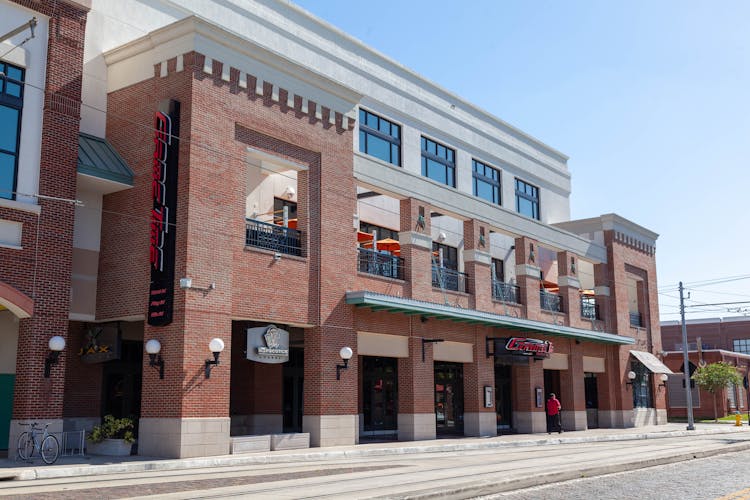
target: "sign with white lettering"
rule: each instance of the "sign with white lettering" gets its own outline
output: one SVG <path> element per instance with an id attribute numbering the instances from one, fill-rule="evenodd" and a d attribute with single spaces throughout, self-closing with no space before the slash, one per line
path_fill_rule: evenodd
<path id="1" fill-rule="evenodd" d="M 529 357 L 535 359 L 547 359 L 553 351 L 553 346 L 551 342 L 532 338 L 512 337 L 506 338 L 495 339 L 495 350 L 494 354 L 496 357 L 509 355 Z"/>
<path id="2" fill-rule="evenodd" d="M 278 328 L 274 325 L 269 325 L 265 327 L 251 328 L 247 329 L 247 359 L 253 361 L 272 364 L 288 362 L 289 356 L 289 332 L 285 330 Z"/>

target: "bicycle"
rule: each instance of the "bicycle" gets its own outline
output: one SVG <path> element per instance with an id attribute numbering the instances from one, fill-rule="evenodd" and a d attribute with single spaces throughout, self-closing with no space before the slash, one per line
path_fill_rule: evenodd
<path id="1" fill-rule="evenodd" d="M 27 461 L 31 459 L 35 451 L 38 452 L 44 462 L 49 465 L 54 464 L 58 458 L 59 454 L 59 440 L 47 431 L 49 424 L 45 424 L 43 429 L 35 422 L 30 423 L 20 423 L 19 425 L 29 426 L 29 431 L 24 431 L 19 435 L 17 443 L 17 454 L 20 459 Z M 44 430 L 40 440 L 38 431 Z"/>

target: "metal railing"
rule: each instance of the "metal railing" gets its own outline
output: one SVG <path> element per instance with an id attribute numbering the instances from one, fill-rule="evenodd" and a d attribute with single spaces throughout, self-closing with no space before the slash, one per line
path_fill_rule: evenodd
<path id="1" fill-rule="evenodd" d="M 449 268 L 433 265 L 432 268 L 432 286 L 438 288 L 445 290 L 456 291 L 466 293 L 466 282 L 468 278 L 467 274 Z"/>
<path id="2" fill-rule="evenodd" d="M 630 321 L 630 325 L 636 327 L 641 327 L 643 326 L 641 313 L 637 312 L 633 313 L 634 312 L 630 312 L 629 315 Z"/>
<path id="3" fill-rule="evenodd" d="M 492 279 L 492 295 L 493 299 L 505 302 L 520 304 L 520 289 L 518 286 Z"/>
<path id="4" fill-rule="evenodd" d="M 544 310 L 556 312 L 562 312 L 562 298 L 560 295 L 552 294 L 540 289 L 540 308 Z"/>
<path id="5" fill-rule="evenodd" d="M 358 271 L 361 272 L 386 277 L 404 280 L 404 259 L 390 254 L 371 250 L 363 248 L 358 248 Z"/>
<path id="6" fill-rule="evenodd" d="M 285 254 L 298 256 L 302 256 L 301 239 L 301 232 L 297 230 L 252 219 L 246 219 L 246 245 L 266 249 Z"/>
<path id="7" fill-rule="evenodd" d="M 589 296 L 582 296 L 580 304 L 581 308 L 581 317 L 586 319 L 595 320 L 600 320 L 599 308 L 599 304 L 596 303 L 596 298 Z"/>

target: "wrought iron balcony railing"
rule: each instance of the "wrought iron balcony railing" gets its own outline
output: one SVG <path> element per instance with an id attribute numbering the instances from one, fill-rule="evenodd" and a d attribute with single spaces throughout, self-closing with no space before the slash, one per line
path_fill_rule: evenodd
<path id="1" fill-rule="evenodd" d="M 302 256 L 301 239 L 301 231 L 252 219 L 246 219 L 246 245 L 266 249 L 285 254 L 298 256 Z"/>
<path id="2" fill-rule="evenodd" d="M 587 319 L 593 320 L 597 320 L 601 319 L 599 312 L 599 304 L 596 303 L 596 298 L 589 296 L 581 296 L 581 317 Z"/>
<path id="3" fill-rule="evenodd" d="M 560 295 L 552 294 L 540 289 L 540 308 L 544 310 L 556 312 L 562 312 L 562 298 Z"/>
<path id="4" fill-rule="evenodd" d="M 466 282 L 468 278 L 467 274 L 449 268 L 433 265 L 432 268 L 432 286 L 441 289 L 461 292 L 466 293 Z"/>
<path id="5" fill-rule="evenodd" d="M 404 259 L 387 253 L 375 251 L 363 248 L 358 248 L 358 271 L 361 272 L 386 277 L 404 280 Z"/>
<path id="6" fill-rule="evenodd" d="M 518 286 L 507 283 L 497 280 L 492 280 L 492 295 L 493 299 L 505 302 L 520 304 L 520 290 Z"/>

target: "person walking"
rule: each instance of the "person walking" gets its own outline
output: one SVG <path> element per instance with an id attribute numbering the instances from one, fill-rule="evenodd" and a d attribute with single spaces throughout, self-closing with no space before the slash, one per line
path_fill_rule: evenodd
<path id="1" fill-rule="evenodd" d="M 554 393 L 550 393 L 546 404 L 547 416 L 547 426 L 548 434 L 551 434 L 555 430 L 562 434 L 561 417 L 560 412 L 561 408 L 561 404 Z"/>

